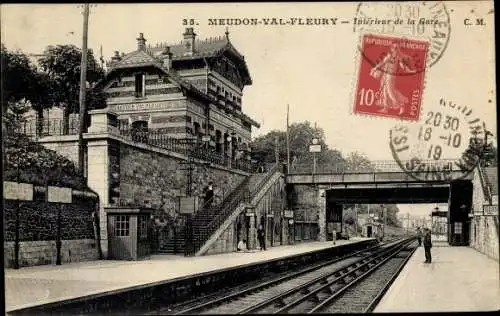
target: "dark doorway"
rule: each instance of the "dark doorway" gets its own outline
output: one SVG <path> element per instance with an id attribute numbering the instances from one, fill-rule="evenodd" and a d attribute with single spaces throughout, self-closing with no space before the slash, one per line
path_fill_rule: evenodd
<path id="1" fill-rule="evenodd" d="M 367 237 L 370 238 L 372 237 L 372 228 L 371 226 L 367 226 Z"/>

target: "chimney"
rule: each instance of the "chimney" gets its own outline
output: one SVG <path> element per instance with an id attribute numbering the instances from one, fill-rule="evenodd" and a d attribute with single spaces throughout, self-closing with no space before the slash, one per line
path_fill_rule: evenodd
<path id="1" fill-rule="evenodd" d="M 111 56 L 111 60 L 114 62 L 118 62 L 121 61 L 122 57 L 120 56 L 119 51 L 114 51 L 115 54 L 112 58 Z"/>
<path id="2" fill-rule="evenodd" d="M 163 62 L 163 67 L 170 71 L 172 67 L 172 54 L 169 46 L 166 46 L 161 53 Z"/>
<path id="3" fill-rule="evenodd" d="M 192 27 L 190 28 L 186 28 L 186 30 L 184 34 L 183 32 L 184 39 L 184 43 L 186 50 L 186 55 L 191 55 L 194 53 L 195 49 L 195 39 L 196 35 L 194 32 Z"/>
<path id="4" fill-rule="evenodd" d="M 137 37 L 138 50 L 144 50 L 146 47 L 146 39 L 144 37 L 143 33 L 140 33 L 138 39 Z"/>
<path id="5" fill-rule="evenodd" d="M 111 57 L 111 59 L 109 63 L 107 64 L 109 68 L 110 67 L 115 67 L 113 66 L 122 60 L 122 58 L 119 53 L 118 51 L 114 51 L 115 55 Z"/>

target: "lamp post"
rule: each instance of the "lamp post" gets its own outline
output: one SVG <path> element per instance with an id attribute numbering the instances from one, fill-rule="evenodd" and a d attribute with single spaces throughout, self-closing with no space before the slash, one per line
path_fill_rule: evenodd
<path id="1" fill-rule="evenodd" d="M 316 163 L 317 156 L 316 158 L 316 153 L 321 152 L 321 146 L 319 143 L 319 139 L 315 137 L 313 138 L 312 139 L 312 143 L 309 147 L 309 151 L 313 153 L 313 162 L 312 179 L 314 184 L 314 179 L 316 171 Z"/>

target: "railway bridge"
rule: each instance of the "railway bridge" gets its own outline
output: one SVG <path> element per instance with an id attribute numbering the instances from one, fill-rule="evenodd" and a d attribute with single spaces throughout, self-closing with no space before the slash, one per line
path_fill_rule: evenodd
<path id="1" fill-rule="evenodd" d="M 410 172 L 402 169 L 415 163 L 404 161 L 397 163 L 393 161 L 375 161 L 369 166 L 357 170 L 353 170 L 341 165 L 335 166 L 324 166 L 310 170 L 302 168 L 292 168 L 286 177 L 290 208 L 303 210 L 316 213 L 318 219 L 320 240 L 328 240 L 328 234 L 327 227 L 330 222 L 342 226 L 342 210 L 344 204 L 348 204 L 409 203 L 448 203 L 448 210 L 446 214 L 448 221 L 448 244 L 453 245 L 469 245 L 469 229 L 471 218 L 473 183 L 473 171 L 460 169 L 455 162 L 450 160 L 420 162 L 420 166 L 425 166 L 426 171 Z"/>

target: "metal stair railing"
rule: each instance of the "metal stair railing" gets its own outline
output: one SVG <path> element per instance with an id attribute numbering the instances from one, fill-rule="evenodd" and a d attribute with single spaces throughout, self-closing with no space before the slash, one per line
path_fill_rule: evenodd
<path id="1" fill-rule="evenodd" d="M 280 163 L 275 163 L 269 170 L 263 178 L 261 179 L 250 188 L 249 192 L 250 196 L 249 197 L 249 201 L 258 193 L 265 183 L 267 183 L 270 179 L 276 172 L 280 170 L 280 167 L 283 165 Z"/>
<path id="2" fill-rule="evenodd" d="M 195 254 L 199 250 L 241 203 L 248 202 L 255 196 L 263 185 L 278 171 L 281 164 L 276 164 L 270 169 L 264 177 L 251 187 L 249 187 L 251 176 L 247 178 L 222 201 L 218 206 L 205 208 L 199 211 L 193 219 L 193 231 L 194 239 L 193 241 Z"/>
<path id="3" fill-rule="evenodd" d="M 206 208 L 195 214 L 193 221 L 193 249 L 195 253 L 202 247 L 211 236 L 223 223 L 232 212 L 243 202 L 247 201 L 248 195 L 248 184 L 250 177 L 247 177 L 239 186 L 228 195 L 219 206 Z"/>

